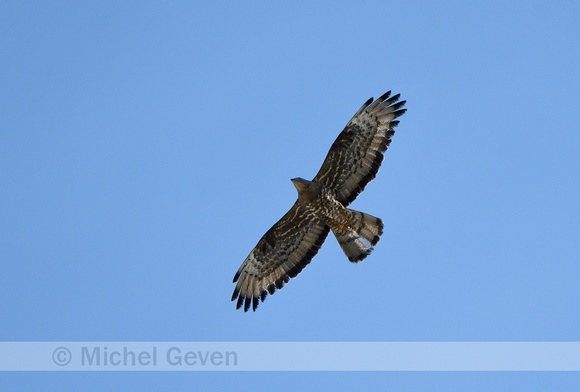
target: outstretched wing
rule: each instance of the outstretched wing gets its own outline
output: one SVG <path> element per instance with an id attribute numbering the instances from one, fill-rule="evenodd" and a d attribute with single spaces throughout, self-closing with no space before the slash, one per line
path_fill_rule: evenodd
<path id="1" fill-rule="evenodd" d="M 389 99 L 390 91 L 373 102 L 373 98 L 369 99 L 358 111 L 349 122 L 332 145 L 322 166 L 313 180 L 335 191 L 336 199 L 346 206 L 352 202 L 371 180 L 375 178 L 383 159 L 383 154 L 387 149 L 395 132 L 394 129 L 400 121 L 394 120 L 406 112 L 406 109 L 401 109 L 406 101 L 398 102 L 400 95 L 398 94 Z"/>
<path id="2" fill-rule="evenodd" d="M 237 300 L 237 310 L 244 304 L 244 311 L 248 311 L 251 303 L 255 312 L 260 300 L 264 301 L 268 293 L 273 294 L 276 289 L 281 289 L 285 283 L 299 274 L 317 253 L 329 233 L 329 227 L 320 222 L 316 217 L 296 202 L 292 208 L 273 226 L 268 230 L 248 256 L 235 275 L 233 282 L 237 282 L 231 301 Z"/>

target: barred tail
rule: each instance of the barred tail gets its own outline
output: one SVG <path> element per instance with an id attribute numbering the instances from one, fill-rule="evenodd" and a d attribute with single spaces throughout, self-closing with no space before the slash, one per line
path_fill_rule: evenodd
<path id="1" fill-rule="evenodd" d="M 351 262 L 358 262 L 363 260 L 373 251 L 373 246 L 377 244 L 383 232 L 383 223 L 381 219 L 372 216 L 364 213 L 348 209 L 345 210 L 350 222 L 350 226 L 341 230 L 337 228 L 333 228 L 333 232 L 345 254 Z"/>

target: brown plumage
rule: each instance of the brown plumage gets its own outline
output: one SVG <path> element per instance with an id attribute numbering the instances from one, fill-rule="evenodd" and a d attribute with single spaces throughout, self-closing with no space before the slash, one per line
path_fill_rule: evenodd
<path id="1" fill-rule="evenodd" d="M 260 301 L 264 301 L 268 293 L 272 294 L 302 271 L 317 253 L 331 229 L 350 262 L 361 261 L 370 254 L 382 234 L 383 224 L 379 218 L 346 208 L 376 175 L 398 123 L 396 119 L 405 113 L 404 101 L 399 101 L 399 94 L 389 98 L 390 91 L 376 100 L 369 99 L 356 113 L 333 143 L 321 168 L 312 181 L 297 178 L 292 180 L 298 192 L 298 199 L 290 210 L 264 235 L 239 268 L 233 279 L 236 284 L 232 299 L 237 301 L 237 309 L 243 307 L 246 312 L 251 306 L 255 312 Z"/>

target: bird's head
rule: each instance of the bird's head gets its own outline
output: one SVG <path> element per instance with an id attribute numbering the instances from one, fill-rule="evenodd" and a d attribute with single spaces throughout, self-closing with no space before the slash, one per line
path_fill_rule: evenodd
<path id="1" fill-rule="evenodd" d="M 295 178 L 291 180 L 298 191 L 299 199 L 304 202 L 310 202 L 316 198 L 320 194 L 321 188 L 320 184 L 315 182 L 306 180 L 302 178 Z"/>
<path id="2" fill-rule="evenodd" d="M 298 191 L 302 190 L 309 186 L 311 183 L 311 181 L 308 181 L 302 178 L 298 177 L 299 178 L 295 178 L 291 179 L 291 180 Z"/>

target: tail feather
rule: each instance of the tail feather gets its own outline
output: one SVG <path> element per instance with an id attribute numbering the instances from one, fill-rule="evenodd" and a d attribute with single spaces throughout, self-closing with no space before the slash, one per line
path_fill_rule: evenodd
<path id="1" fill-rule="evenodd" d="M 346 208 L 346 212 L 350 222 L 350 226 L 343 229 L 333 228 L 333 232 L 345 254 L 351 262 L 358 262 L 363 260 L 373 251 L 373 246 L 378 243 L 383 232 L 383 224 L 382 220 L 373 216 Z"/>

